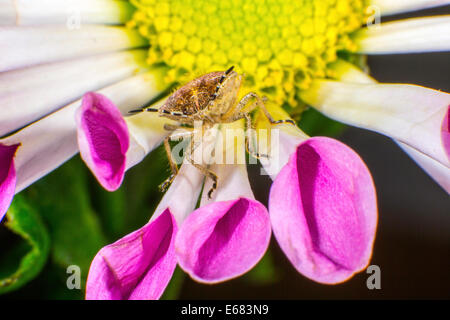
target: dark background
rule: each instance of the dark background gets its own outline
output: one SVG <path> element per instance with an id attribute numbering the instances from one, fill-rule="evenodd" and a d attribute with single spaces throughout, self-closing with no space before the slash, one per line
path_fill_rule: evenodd
<path id="1" fill-rule="evenodd" d="M 266 259 L 270 259 L 274 269 L 273 279 L 262 284 L 254 274 L 213 286 L 199 284 L 189 279 L 185 279 L 180 298 L 193 299 L 389 299 L 450 299 L 450 197 L 390 139 L 379 134 L 355 128 L 347 128 L 338 139 L 357 151 L 371 170 L 377 189 L 379 212 L 379 221 L 373 256 L 371 263 L 381 267 L 381 290 L 367 290 L 366 280 L 369 275 L 364 272 L 357 275 L 346 283 L 334 286 L 329 286 L 316 283 L 305 278 L 294 269 L 279 248 L 277 242 L 272 238 L 270 254 Z M 372 76 L 381 82 L 392 83 L 410 83 L 450 92 L 450 53 L 431 53 L 426 54 L 371 56 L 368 61 Z M 266 204 L 271 181 L 264 183 L 255 180 L 259 177 L 257 169 L 250 172 L 257 199 Z M 389 20 L 416 16 L 439 14 L 450 14 L 450 6 L 434 9 L 390 17 Z"/>
<path id="2" fill-rule="evenodd" d="M 332 286 L 319 284 L 305 278 L 292 267 L 273 238 L 268 252 L 255 269 L 240 278 L 217 285 L 197 284 L 178 270 L 164 297 L 189 299 L 450 299 L 450 200 L 448 194 L 441 188 L 387 137 L 360 129 L 347 127 L 337 138 L 351 147 L 363 158 L 372 173 L 377 190 L 379 211 L 379 224 L 371 263 L 381 267 L 381 290 L 368 290 L 366 284 L 368 276 L 364 271 L 343 284 Z M 373 56 L 367 60 L 373 76 L 380 82 L 395 83 L 410 83 L 450 92 L 450 53 Z M 50 260 L 37 278 L 19 290 L 0 297 L 0 299 L 69 299 L 82 298 L 82 292 L 70 292 L 65 288 L 66 270 L 53 268 Z M 256 198 L 266 205 L 271 182 L 268 177 L 259 175 L 259 168 L 250 165 L 249 172 Z M 142 170 L 158 163 L 153 161 L 164 155 L 151 155 L 136 169 L 130 170 L 125 180 L 127 186 L 133 185 L 133 181 L 139 181 L 138 187 L 145 183 L 141 176 Z M 161 194 L 156 190 L 149 194 L 148 205 L 142 217 L 142 221 L 137 221 L 128 229 L 135 230 L 149 219 L 145 213 L 158 203 Z M 450 6 L 429 10 L 388 18 L 392 19 L 437 14 L 450 14 Z M 96 196 L 106 194 L 89 174 Z M 10 243 L 12 235 L 8 234 L 1 243 Z M 120 231 L 120 236 L 113 234 L 110 238 L 117 239 L 124 234 Z M 59 176 L 58 170 L 49 176 Z M 162 171 L 161 182 L 165 178 Z M 158 166 L 154 171 L 162 170 Z"/>

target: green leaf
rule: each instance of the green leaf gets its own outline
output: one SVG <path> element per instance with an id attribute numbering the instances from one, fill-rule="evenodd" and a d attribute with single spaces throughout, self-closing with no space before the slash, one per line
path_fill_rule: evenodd
<path id="1" fill-rule="evenodd" d="M 119 189 L 114 192 L 109 192 L 103 189 L 90 173 L 90 186 L 92 197 L 92 203 L 95 210 L 98 214 L 104 230 L 110 243 L 116 241 L 127 234 L 140 228 L 148 222 L 153 212 L 160 200 L 163 194 L 159 191 L 158 187 L 170 174 L 168 163 L 164 148 L 160 147 L 151 153 L 140 163 L 126 172 L 123 183 Z"/>
<path id="2" fill-rule="evenodd" d="M 132 231 L 139 229 L 148 222 L 161 199 L 164 194 L 159 190 L 159 186 L 170 174 L 170 170 L 166 154 L 162 145 L 152 152 L 138 165 L 130 169 L 127 173 L 123 185 L 120 187 L 126 191 L 126 228 L 125 232 L 122 236 Z"/>
<path id="3" fill-rule="evenodd" d="M 18 289 L 37 276 L 44 266 L 49 253 L 50 243 L 49 235 L 45 226 L 39 216 L 32 207 L 28 204 L 23 196 L 19 194 L 14 199 L 6 215 L 7 222 L 4 225 L 23 240 L 13 241 L 13 245 L 8 248 L 5 255 L 1 260 L 2 261 L 0 273 L 1 274 L 0 283 L 0 294 L 12 291 Z M 15 261 L 20 261 L 17 265 Z"/>
<path id="4" fill-rule="evenodd" d="M 179 296 L 183 286 L 184 280 L 186 276 L 186 275 L 181 269 L 179 266 L 177 266 L 171 279 L 161 298 L 161 300 L 176 300 Z"/>
<path id="5" fill-rule="evenodd" d="M 91 200 L 94 210 L 98 213 L 100 221 L 109 243 L 114 242 L 124 236 L 124 228 L 126 220 L 126 217 L 129 213 L 127 209 L 125 188 L 122 187 L 114 192 L 108 192 L 98 183 L 96 179 L 92 176 L 90 180 Z"/>
<path id="6" fill-rule="evenodd" d="M 279 281 L 280 277 L 277 269 L 274 262 L 272 254 L 270 249 L 268 249 L 264 256 L 254 268 L 248 273 L 244 277 L 245 280 L 254 285 L 270 285 Z"/>
<path id="7" fill-rule="evenodd" d="M 26 190 L 27 198 L 41 215 L 48 226 L 52 244 L 52 259 L 56 264 L 65 269 L 70 265 L 76 265 L 80 267 L 83 281 L 86 279 L 91 261 L 100 248 L 107 244 L 106 238 L 96 215 L 91 206 L 87 177 L 89 173 L 81 159 L 77 156 L 43 179 L 34 184 Z"/>
<path id="8" fill-rule="evenodd" d="M 342 133 L 346 126 L 343 124 L 326 117 L 314 109 L 311 108 L 302 113 L 300 122 L 298 124 L 301 129 L 310 136 L 324 136 L 333 137 L 337 136 Z"/>

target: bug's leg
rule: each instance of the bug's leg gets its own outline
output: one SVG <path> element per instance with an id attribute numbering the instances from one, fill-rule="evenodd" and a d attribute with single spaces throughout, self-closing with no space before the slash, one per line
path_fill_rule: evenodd
<path id="1" fill-rule="evenodd" d="M 235 114 L 239 112 L 243 109 L 250 99 L 255 98 L 256 100 L 255 105 L 252 105 L 248 112 L 250 112 L 257 107 L 259 107 L 263 112 L 266 117 L 272 125 L 275 125 L 285 123 L 291 124 L 295 126 L 296 125 L 294 121 L 290 119 L 280 120 L 274 120 L 264 104 L 265 98 L 262 98 L 255 93 L 254 92 L 250 92 L 244 96 L 238 104 L 235 110 Z"/>
<path id="2" fill-rule="evenodd" d="M 193 128 L 185 128 L 180 126 L 167 124 L 167 128 L 165 124 L 164 129 L 172 131 L 172 129 L 178 130 L 181 128 L 184 130 L 178 133 L 176 132 L 165 138 L 164 143 L 165 150 L 168 158 L 172 173 L 159 187 L 163 193 L 167 188 L 173 181 L 178 173 L 178 168 L 176 162 L 173 157 L 172 151 L 168 140 L 173 139 L 178 140 L 186 138 L 191 138 L 191 144 L 193 141 L 192 137 L 194 136 L 195 132 Z"/>
<path id="3" fill-rule="evenodd" d="M 194 121 L 198 121 L 203 123 L 201 124 L 211 123 L 215 123 L 214 119 L 211 115 L 210 110 L 206 109 L 200 111 L 196 114 L 191 116 L 191 119 Z"/>
<path id="4" fill-rule="evenodd" d="M 166 124 L 168 123 L 164 124 L 163 129 L 164 127 L 164 130 L 171 132 L 176 130 L 182 127 L 180 125 Z"/>
<path id="5" fill-rule="evenodd" d="M 262 99 L 258 96 L 257 97 L 257 101 L 258 105 L 261 109 L 266 117 L 272 125 L 283 124 L 283 123 L 290 124 L 296 126 L 296 123 L 291 119 L 274 120 L 273 118 L 267 109 Z"/>
<path id="6" fill-rule="evenodd" d="M 178 172 L 178 168 L 176 162 L 174 161 L 171 149 L 169 142 L 170 138 L 168 135 L 164 140 L 164 145 L 165 149 L 171 169 L 172 173 L 159 187 L 160 191 L 162 192 L 166 191 L 166 190 L 176 176 Z"/>
<path id="7" fill-rule="evenodd" d="M 190 138 L 194 133 L 195 132 L 194 128 L 182 126 L 183 125 L 169 124 L 164 124 L 163 128 L 167 131 L 171 132 L 170 137 L 171 140 L 178 140 L 186 138 Z"/>
<path id="8" fill-rule="evenodd" d="M 211 197 L 213 193 L 217 188 L 218 184 L 218 178 L 216 174 L 210 170 L 201 165 L 194 163 L 192 159 L 189 156 L 188 160 L 190 163 L 191 164 L 205 175 L 205 176 L 210 178 L 213 182 L 213 184 L 211 188 L 208 192 L 208 199 L 211 199 Z"/>
<path id="9" fill-rule="evenodd" d="M 264 158 L 269 158 L 269 155 L 265 154 L 261 154 L 254 150 L 254 147 L 257 141 L 253 133 L 254 133 L 252 124 L 252 120 L 250 114 L 246 113 L 244 116 L 246 120 L 246 130 L 245 143 L 246 151 L 255 158 L 257 159 Z"/>
<path id="10" fill-rule="evenodd" d="M 208 198 L 211 199 L 211 196 L 213 192 L 217 189 L 218 182 L 218 178 L 216 174 L 210 170 L 203 166 L 194 162 L 193 158 L 192 160 L 192 155 L 194 151 L 198 146 L 201 142 L 196 142 L 193 138 L 190 143 L 189 150 L 188 148 L 189 152 L 186 156 L 186 160 L 192 165 L 200 171 L 201 171 L 203 175 L 210 178 L 213 182 L 212 188 L 209 190 L 208 194 Z"/>
<path id="11" fill-rule="evenodd" d="M 264 158 L 269 158 L 269 155 L 265 154 L 261 154 L 257 152 L 254 148 L 254 145 L 255 147 L 257 141 L 253 133 L 254 133 L 251 116 L 249 112 L 245 112 L 245 113 L 240 112 L 240 113 L 235 114 L 230 118 L 226 120 L 223 121 L 226 122 L 232 122 L 245 118 L 246 122 L 246 126 L 245 147 L 247 152 L 255 158 L 257 159 Z"/>
<path id="12" fill-rule="evenodd" d="M 251 92 L 250 93 L 245 95 L 235 106 L 234 108 L 233 108 L 225 114 L 223 120 L 226 122 L 232 122 L 245 117 L 245 113 L 249 113 L 253 111 L 254 109 L 258 107 L 258 102 L 253 103 L 246 111 L 247 112 L 242 112 L 242 111 L 246 106 L 251 99 L 255 97 L 258 97 L 255 93 Z"/>
<path id="13" fill-rule="evenodd" d="M 218 182 L 218 178 L 216 174 L 211 171 L 207 170 L 208 174 L 209 177 L 213 180 L 213 184 L 211 189 L 209 190 L 208 195 L 208 199 L 210 199 L 212 198 L 212 194 L 217 188 Z"/>

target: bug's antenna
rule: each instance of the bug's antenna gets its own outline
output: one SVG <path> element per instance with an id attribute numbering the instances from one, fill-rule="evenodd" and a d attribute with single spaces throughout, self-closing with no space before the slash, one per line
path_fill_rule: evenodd
<path id="1" fill-rule="evenodd" d="M 128 111 L 129 114 L 135 114 L 140 113 L 144 111 L 144 109 L 136 109 Z"/>
<path id="2" fill-rule="evenodd" d="M 234 66 L 231 66 L 225 73 L 225 75 L 227 75 L 232 72 L 232 71 L 234 68 Z"/>
<path id="3" fill-rule="evenodd" d="M 216 89 L 216 93 L 220 88 L 220 85 L 223 83 L 226 78 L 234 68 L 234 66 L 230 67 L 227 71 L 226 70 L 219 80 L 219 84 Z"/>
<path id="4" fill-rule="evenodd" d="M 150 108 L 139 108 L 141 109 L 136 109 L 128 111 L 129 114 L 135 114 L 143 112 L 158 112 L 159 110 L 160 109 Z"/>

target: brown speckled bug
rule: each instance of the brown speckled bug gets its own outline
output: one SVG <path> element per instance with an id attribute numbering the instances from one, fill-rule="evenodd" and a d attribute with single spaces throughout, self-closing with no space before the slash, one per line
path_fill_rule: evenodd
<path id="1" fill-rule="evenodd" d="M 194 126 L 194 122 L 201 121 L 202 125 L 205 130 L 219 123 L 230 123 L 242 119 L 246 119 L 247 133 L 252 127 L 252 121 L 250 113 L 258 107 L 262 110 L 271 124 L 290 123 L 296 125 L 292 120 L 281 120 L 275 121 L 265 107 L 263 99 L 253 92 L 247 93 L 238 103 L 237 100 L 242 80 L 242 75 L 240 75 L 231 68 L 224 72 L 212 72 L 199 77 L 191 81 L 174 92 L 159 109 L 149 107 L 130 111 L 130 113 L 146 112 L 158 112 L 159 116 L 168 118 L 178 122 L 181 126 L 166 125 L 165 129 L 173 131 L 179 128 L 183 125 Z M 163 140 L 172 171 L 172 175 L 162 184 L 161 189 L 164 191 L 168 185 L 172 182 L 178 172 L 178 167 L 173 159 L 169 142 L 170 136 Z M 217 187 L 218 180 L 216 175 L 205 167 L 201 165 L 194 163 L 191 158 L 186 159 L 207 176 L 213 180 L 213 185 L 207 196 L 210 198 L 212 193 Z M 248 147 L 254 145 L 249 142 L 251 135 L 246 135 L 246 145 L 247 151 L 257 158 L 262 157 Z M 245 106 L 253 99 L 256 99 L 254 103 L 248 107 Z M 193 139 L 191 141 L 191 151 L 195 148 Z"/>

